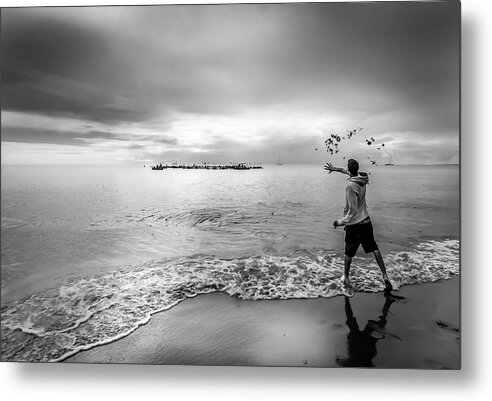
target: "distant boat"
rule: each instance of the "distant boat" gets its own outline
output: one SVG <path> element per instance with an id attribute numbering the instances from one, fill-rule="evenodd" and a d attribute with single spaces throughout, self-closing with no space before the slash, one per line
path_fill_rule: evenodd
<path id="1" fill-rule="evenodd" d="M 278 162 L 277 161 L 276 165 L 283 165 L 282 161 L 281 160 L 280 156 L 279 155 Z"/>
<path id="2" fill-rule="evenodd" d="M 392 162 L 392 156 L 390 153 L 390 158 L 389 163 L 385 163 L 386 166 L 394 166 L 394 164 Z"/>

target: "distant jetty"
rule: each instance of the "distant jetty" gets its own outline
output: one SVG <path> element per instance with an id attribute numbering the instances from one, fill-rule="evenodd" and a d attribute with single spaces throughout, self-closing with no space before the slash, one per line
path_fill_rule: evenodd
<path id="1" fill-rule="evenodd" d="M 251 164 L 247 163 L 233 163 L 223 164 L 201 163 L 184 163 L 175 162 L 168 164 L 169 163 L 163 164 L 161 163 L 150 168 L 153 170 L 178 169 L 195 169 L 218 170 L 228 170 L 226 169 L 240 170 L 260 169 L 264 168 L 260 165 Z"/>

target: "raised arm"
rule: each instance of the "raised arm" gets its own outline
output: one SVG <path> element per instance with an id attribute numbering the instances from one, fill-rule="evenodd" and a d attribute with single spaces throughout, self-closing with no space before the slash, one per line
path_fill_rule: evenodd
<path id="1" fill-rule="evenodd" d="M 348 175 L 349 174 L 347 169 L 343 168 L 336 167 L 334 166 L 330 163 L 326 163 L 324 167 L 325 170 L 329 171 L 329 173 L 333 172 L 333 171 Z"/>

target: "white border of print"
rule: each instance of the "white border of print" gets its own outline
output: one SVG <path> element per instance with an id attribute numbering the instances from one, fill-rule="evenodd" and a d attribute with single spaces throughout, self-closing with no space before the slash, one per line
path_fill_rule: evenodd
<path id="1" fill-rule="evenodd" d="M 492 55 L 488 48 L 492 42 L 492 25 L 488 22 L 492 3 L 481 0 L 462 0 L 462 125 L 461 129 L 462 205 L 462 371 L 448 371 L 275 368 L 101 365 L 27 364 L 0 363 L 0 390 L 4 399 L 27 400 L 94 400 L 105 399 L 132 400 L 139 399 L 232 400 L 269 399 L 273 400 L 352 399 L 379 400 L 384 397 L 397 397 L 400 401 L 413 400 L 418 398 L 455 400 L 483 399 L 492 392 L 490 364 L 492 357 L 489 337 L 492 329 L 488 291 L 492 278 L 488 252 L 491 222 L 489 185 L 483 178 L 491 168 L 485 164 L 491 158 L 492 140 L 486 129 L 490 122 L 491 85 Z M 52 6 L 116 4 L 120 5 L 178 3 L 188 4 L 207 3 L 227 3 L 228 1 L 124 1 L 44 1 L 0 0 L 0 6 Z"/>

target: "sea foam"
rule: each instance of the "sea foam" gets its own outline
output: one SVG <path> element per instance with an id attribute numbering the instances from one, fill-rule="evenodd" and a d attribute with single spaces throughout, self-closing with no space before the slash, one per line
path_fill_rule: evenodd
<path id="1" fill-rule="evenodd" d="M 34 294 L 27 298 L 2 305 L 2 361 L 61 361 L 78 352 L 122 338 L 150 320 L 152 314 L 168 309 L 185 299 L 201 294 L 220 291 L 245 300 L 281 299 L 331 297 L 342 294 L 341 281 L 343 262 L 341 252 L 326 250 L 299 250 L 288 255 L 264 254 L 259 256 L 235 259 L 224 259 L 202 255 L 161 260 L 93 276 L 68 280 L 61 286 Z M 454 239 L 422 241 L 416 244 L 411 251 L 389 253 L 384 256 L 389 276 L 396 289 L 404 285 L 431 282 L 450 278 L 459 273 L 459 241 Z M 384 289 L 379 268 L 372 259 L 356 258 L 351 271 L 351 278 L 356 291 L 377 292 Z"/>

